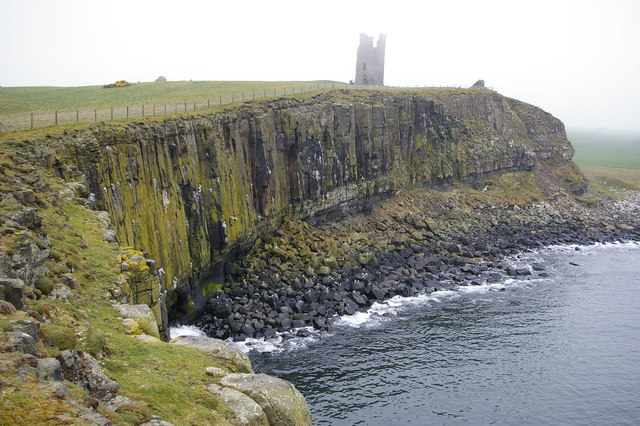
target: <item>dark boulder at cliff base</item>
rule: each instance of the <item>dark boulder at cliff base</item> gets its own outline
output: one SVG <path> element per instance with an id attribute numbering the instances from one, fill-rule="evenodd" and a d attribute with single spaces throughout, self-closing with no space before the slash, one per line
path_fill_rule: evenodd
<path id="1" fill-rule="evenodd" d="M 232 315 L 233 310 L 233 306 L 231 300 L 225 296 L 222 292 L 218 297 L 208 300 L 208 311 L 214 316 L 218 318 L 223 319 L 227 318 Z"/>

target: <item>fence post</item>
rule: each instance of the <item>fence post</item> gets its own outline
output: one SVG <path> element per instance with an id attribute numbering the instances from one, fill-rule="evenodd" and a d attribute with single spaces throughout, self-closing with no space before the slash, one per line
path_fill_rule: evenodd
<path id="1" fill-rule="evenodd" d="M 97 109 L 94 109 L 94 121 L 97 122 Z"/>
<path id="2" fill-rule="evenodd" d="M 221 107 L 222 103 L 222 96 L 220 96 L 219 99 L 219 104 Z"/>
<path id="3" fill-rule="evenodd" d="M 126 118 L 129 118 L 129 106 L 126 106 Z"/>
<path id="4" fill-rule="evenodd" d="M 33 112 L 30 114 L 31 118 L 30 116 L 31 122 L 31 129 L 35 128 L 34 127 L 34 114 Z"/>
<path id="5" fill-rule="evenodd" d="M 146 116 L 145 115 L 145 108 L 143 103 L 142 108 L 142 117 Z"/>
<path id="6" fill-rule="evenodd" d="M 193 105 L 193 109 L 195 112 L 196 108 L 196 103 L 194 100 Z"/>
<path id="7" fill-rule="evenodd" d="M 255 99 L 255 89 L 253 92 L 253 99 Z"/>
<path id="8" fill-rule="evenodd" d="M 110 118 L 112 122 L 113 120 L 113 107 L 111 107 L 110 110 Z"/>
<path id="9" fill-rule="evenodd" d="M 153 113 L 154 117 L 156 113 L 156 108 L 154 107 L 156 107 L 154 103 L 153 105 Z"/>
<path id="10" fill-rule="evenodd" d="M 207 99 L 207 108 L 210 108 L 210 99 Z"/>
<path id="11" fill-rule="evenodd" d="M 80 111 L 76 110 L 76 123 L 80 122 L 79 121 L 79 112 Z"/>

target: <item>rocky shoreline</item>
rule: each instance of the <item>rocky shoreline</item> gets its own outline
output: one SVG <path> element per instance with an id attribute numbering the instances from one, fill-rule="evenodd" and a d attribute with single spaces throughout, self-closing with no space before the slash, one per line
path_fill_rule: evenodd
<path id="1" fill-rule="evenodd" d="M 498 282 L 505 276 L 547 275 L 541 268 L 515 268 L 505 261 L 507 255 L 556 244 L 589 244 L 640 239 L 637 202 L 608 200 L 593 208 L 567 198 L 526 206 L 497 206 L 483 202 L 474 204 L 469 202 L 468 196 L 455 191 L 440 193 L 411 193 L 385 201 L 369 215 L 356 215 L 315 228 L 304 222 L 288 221 L 278 230 L 275 237 L 260 241 L 245 259 L 230 266 L 231 284 L 209 301 L 206 312 L 193 323 L 211 337 L 241 341 L 247 338 L 271 338 L 282 332 L 294 332 L 303 337 L 309 333 L 305 326 L 321 330 L 329 329 L 332 318 L 365 310 L 373 304 L 395 296 L 412 296 L 464 286 Z"/>

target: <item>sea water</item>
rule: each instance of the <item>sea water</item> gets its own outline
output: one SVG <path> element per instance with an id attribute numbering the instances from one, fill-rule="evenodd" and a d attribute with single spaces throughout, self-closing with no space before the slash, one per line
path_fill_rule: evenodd
<path id="1" fill-rule="evenodd" d="M 306 397 L 316 425 L 375 425 L 502 424 L 525 425 L 552 424 L 591 425 L 640 423 L 640 245 L 636 243 L 586 246 L 558 246 L 516 256 L 508 260 L 520 267 L 541 263 L 549 277 L 534 275 L 520 279 L 505 278 L 502 283 L 468 287 L 409 298 L 398 297 L 373 305 L 368 311 L 337 319 L 329 333 L 314 333 L 304 338 L 289 338 L 285 335 L 270 341 L 249 340 L 236 345 L 249 352 L 255 371 L 277 376 L 292 382 Z"/>

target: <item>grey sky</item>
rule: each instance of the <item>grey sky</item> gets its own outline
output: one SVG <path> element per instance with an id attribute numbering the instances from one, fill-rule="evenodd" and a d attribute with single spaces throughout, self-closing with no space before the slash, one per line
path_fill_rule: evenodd
<path id="1" fill-rule="evenodd" d="M 407 1 L 403 0 L 371 1 L 282 1 L 108 0 L 0 0 L 0 86 L 60 86 L 101 85 L 121 79 L 132 81 L 151 81 L 161 74 L 172 80 L 353 80 L 359 32 L 387 33 L 386 85 L 469 85 L 481 78 L 501 93 L 539 106 L 563 120 L 568 127 L 604 128 L 640 131 L 640 0 L 576 1 L 571 0 L 507 1 Z"/>

